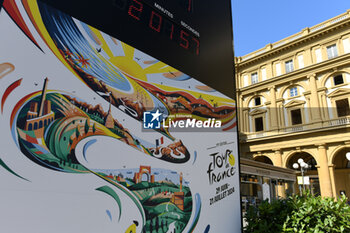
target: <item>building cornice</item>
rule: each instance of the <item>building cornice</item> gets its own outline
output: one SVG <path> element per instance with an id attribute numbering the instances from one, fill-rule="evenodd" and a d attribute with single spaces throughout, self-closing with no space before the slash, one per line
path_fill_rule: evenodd
<path id="1" fill-rule="evenodd" d="M 348 11 L 344 13 L 312 27 L 303 29 L 301 32 L 297 33 L 272 44 L 268 44 L 263 48 L 241 57 L 236 57 L 235 60 L 236 67 L 242 67 L 250 65 L 253 63 L 261 62 L 261 60 L 275 56 L 277 54 L 305 43 L 322 36 L 333 31 L 350 25 L 350 10 L 346 10 Z"/>

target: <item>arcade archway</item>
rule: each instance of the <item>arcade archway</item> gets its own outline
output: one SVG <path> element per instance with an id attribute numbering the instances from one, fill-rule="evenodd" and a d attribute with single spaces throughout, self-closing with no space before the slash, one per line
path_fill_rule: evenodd
<path id="1" fill-rule="evenodd" d="M 286 166 L 286 167 L 297 171 L 297 176 L 302 176 L 301 171 L 299 165 L 299 169 L 294 169 L 293 166 L 294 163 L 298 163 L 298 159 L 303 159 L 306 164 L 308 164 L 308 168 L 304 173 L 304 177 L 309 177 L 304 180 L 309 180 L 309 182 L 305 182 L 305 186 L 304 186 L 300 184 L 298 187 L 299 192 L 304 188 L 308 190 L 314 195 L 321 195 L 320 186 L 318 173 L 317 166 L 317 162 L 315 158 L 310 154 L 306 152 L 297 152 L 293 154 L 287 159 Z"/>
<path id="2" fill-rule="evenodd" d="M 265 156 L 261 155 L 263 156 L 258 156 L 254 157 L 254 159 L 255 161 L 264 163 L 268 164 L 273 165 L 273 163 L 271 159 L 269 157 Z"/>
<path id="3" fill-rule="evenodd" d="M 335 192 L 335 196 L 341 196 L 341 194 L 344 194 L 349 197 L 350 195 L 350 162 L 346 157 L 346 153 L 350 152 L 350 148 L 342 148 L 335 153 L 332 162 L 334 166 L 334 178 Z"/>

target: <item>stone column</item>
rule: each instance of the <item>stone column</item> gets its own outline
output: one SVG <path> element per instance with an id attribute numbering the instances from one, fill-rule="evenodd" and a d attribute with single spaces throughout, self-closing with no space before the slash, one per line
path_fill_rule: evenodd
<path id="1" fill-rule="evenodd" d="M 245 120 L 244 118 L 243 109 L 244 108 L 243 103 L 244 103 L 243 96 L 238 96 L 237 101 L 239 103 L 236 103 L 237 108 L 237 112 L 239 119 L 238 117 L 239 129 L 241 132 L 244 132 L 244 128 L 243 124 Z"/>
<path id="2" fill-rule="evenodd" d="M 332 187 L 330 174 L 329 170 L 327 154 L 326 145 L 324 144 L 319 144 L 321 145 L 316 145 L 318 148 L 318 168 L 317 166 L 319 179 L 320 184 L 321 194 L 322 197 L 333 197 L 333 191 Z"/>
<path id="3" fill-rule="evenodd" d="M 249 126 L 250 128 L 249 123 L 249 121 L 248 108 L 244 108 L 242 109 L 243 113 L 243 117 L 241 123 L 242 121 L 243 132 L 248 133 L 250 133 Z"/>
<path id="4" fill-rule="evenodd" d="M 324 111 L 324 118 L 325 120 L 329 120 L 330 119 L 329 115 L 329 111 L 328 107 L 326 94 L 324 90 L 321 96 L 321 107 Z"/>
<path id="5" fill-rule="evenodd" d="M 304 62 L 304 66 L 306 66 L 304 67 L 309 66 L 313 64 L 311 52 L 311 48 L 306 48 L 305 51 Z"/>
<path id="6" fill-rule="evenodd" d="M 310 122 L 314 121 L 312 119 L 312 115 L 313 113 L 311 111 L 311 106 L 310 108 L 311 104 L 310 101 L 310 97 L 309 95 L 305 95 L 306 102 L 307 106 L 308 110 L 307 108 L 308 111 L 307 111 L 309 122 Z M 306 113 L 305 116 L 306 118 Z"/>
<path id="7" fill-rule="evenodd" d="M 275 151 L 274 160 L 274 165 L 279 167 L 283 167 L 283 163 L 281 150 L 280 149 L 276 149 Z M 278 195 L 282 197 L 282 198 L 286 198 L 286 193 L 285 186 L 284 184 L 282 185 L 278 185 L 277 187 L 278 191 Z"/>
<path id="8" fill-rule="evenodd" d="M 277 112 L 276 95 L 275 86 L 273 86 L 269 88 L 271 98 L 270 113 L 271 124 L 270 126 L 271 130 L 275 130 L 278 129 L 278 123 Z"/>
<path id="9" fill-rule="evenodd" d="M 285 128 L 286 126 L 285 117 L 285 113 L 283 103 L 282 101 L 279 105 L 278 109 L 280 113 L 280 119 L 281 117 L 280 121 L 281 120 L 280 124 L 280 128 Z"/>
<path id="10" fill-rule="evenodd" d="M 273 74 L 273 68 L 272 63 L 268 63 L 266 66 L 266 69 L 267 79 L 270 79 L 274 77 Z"/>
<path id="11" fill-rule="evenodd" d="M 321 119 L 320 107 L 317 89 L 316 80 L 316 75 L 314 74 L 308 76 L 309 80 L 311 95 L 310 102 L 310 106 L 308 106 L 311 112 L 311 117 L 312 115 L 311 121 L 313 122 L 320 121 Z"/>
<path id="12" fill-rule="evenodd" d="M 335 184 L 334 169 L 334 164 L 331 164 L 329 167 L 331 181 L 332 187 L 333 197 L 336 198 L 337 196 L 337 194 Z"/>

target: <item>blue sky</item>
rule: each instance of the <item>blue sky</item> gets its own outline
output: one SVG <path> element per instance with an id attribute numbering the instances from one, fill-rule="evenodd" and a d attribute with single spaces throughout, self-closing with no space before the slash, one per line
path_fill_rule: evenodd
<path id="1" fill-rule="evenodd" d="M 261 48 L 265 47 L 269 43 L 273 43 L 298 32 L 307 27 L 311 27 L 324 21 L 347 11 L 350 7 L 350 0 L 294 0 L 290 1 L 278 0 L 232 0 L 233 22 L 235 56 L 242 56 Z"/>

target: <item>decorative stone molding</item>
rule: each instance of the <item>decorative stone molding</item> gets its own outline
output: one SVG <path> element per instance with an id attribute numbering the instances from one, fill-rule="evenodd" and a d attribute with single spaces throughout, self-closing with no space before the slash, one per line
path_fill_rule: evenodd
<path id="1" fill-rule="evenodd" d="M 315 146 L 319 149 L 326 149 L 326 144 L 324 143 L 320 144 L 315 144 Z"/>
<path id="2" fill-rule="evenodd" d="M 311 91 L 307 91 L 303 92 L 303 94 L 304 96 L 311 95 Z"/>
<path id="3" fill-rule="evenodd" d="M 305 103 L 305 101 L 301 100 L 293 100 L 284 105 L 285 108 L 288 108 L 300 105 L 304 105 Z"/>
<path id="4" fill-rule="evenodd" d="M 316 74 L 315 73 L 307 75 L 307 77 L 308 79 L 313 78 L 317 79 L 316 78 Z"/>
<path id="5" fill-rule="evenodd" d="M 327 95 L 329 98 L 338 97 L 336 96 L 346 95 L 350 94 L 350 89 L 346 88 L 340 88 L 336 90 Z"/>
<path id="6" fill-rule="evenodd" d="M 256 109 L 249 113 L 250 117 L 251 116 L 262 114 L 266 113 L 268 111 L 265 109 Z"/>

